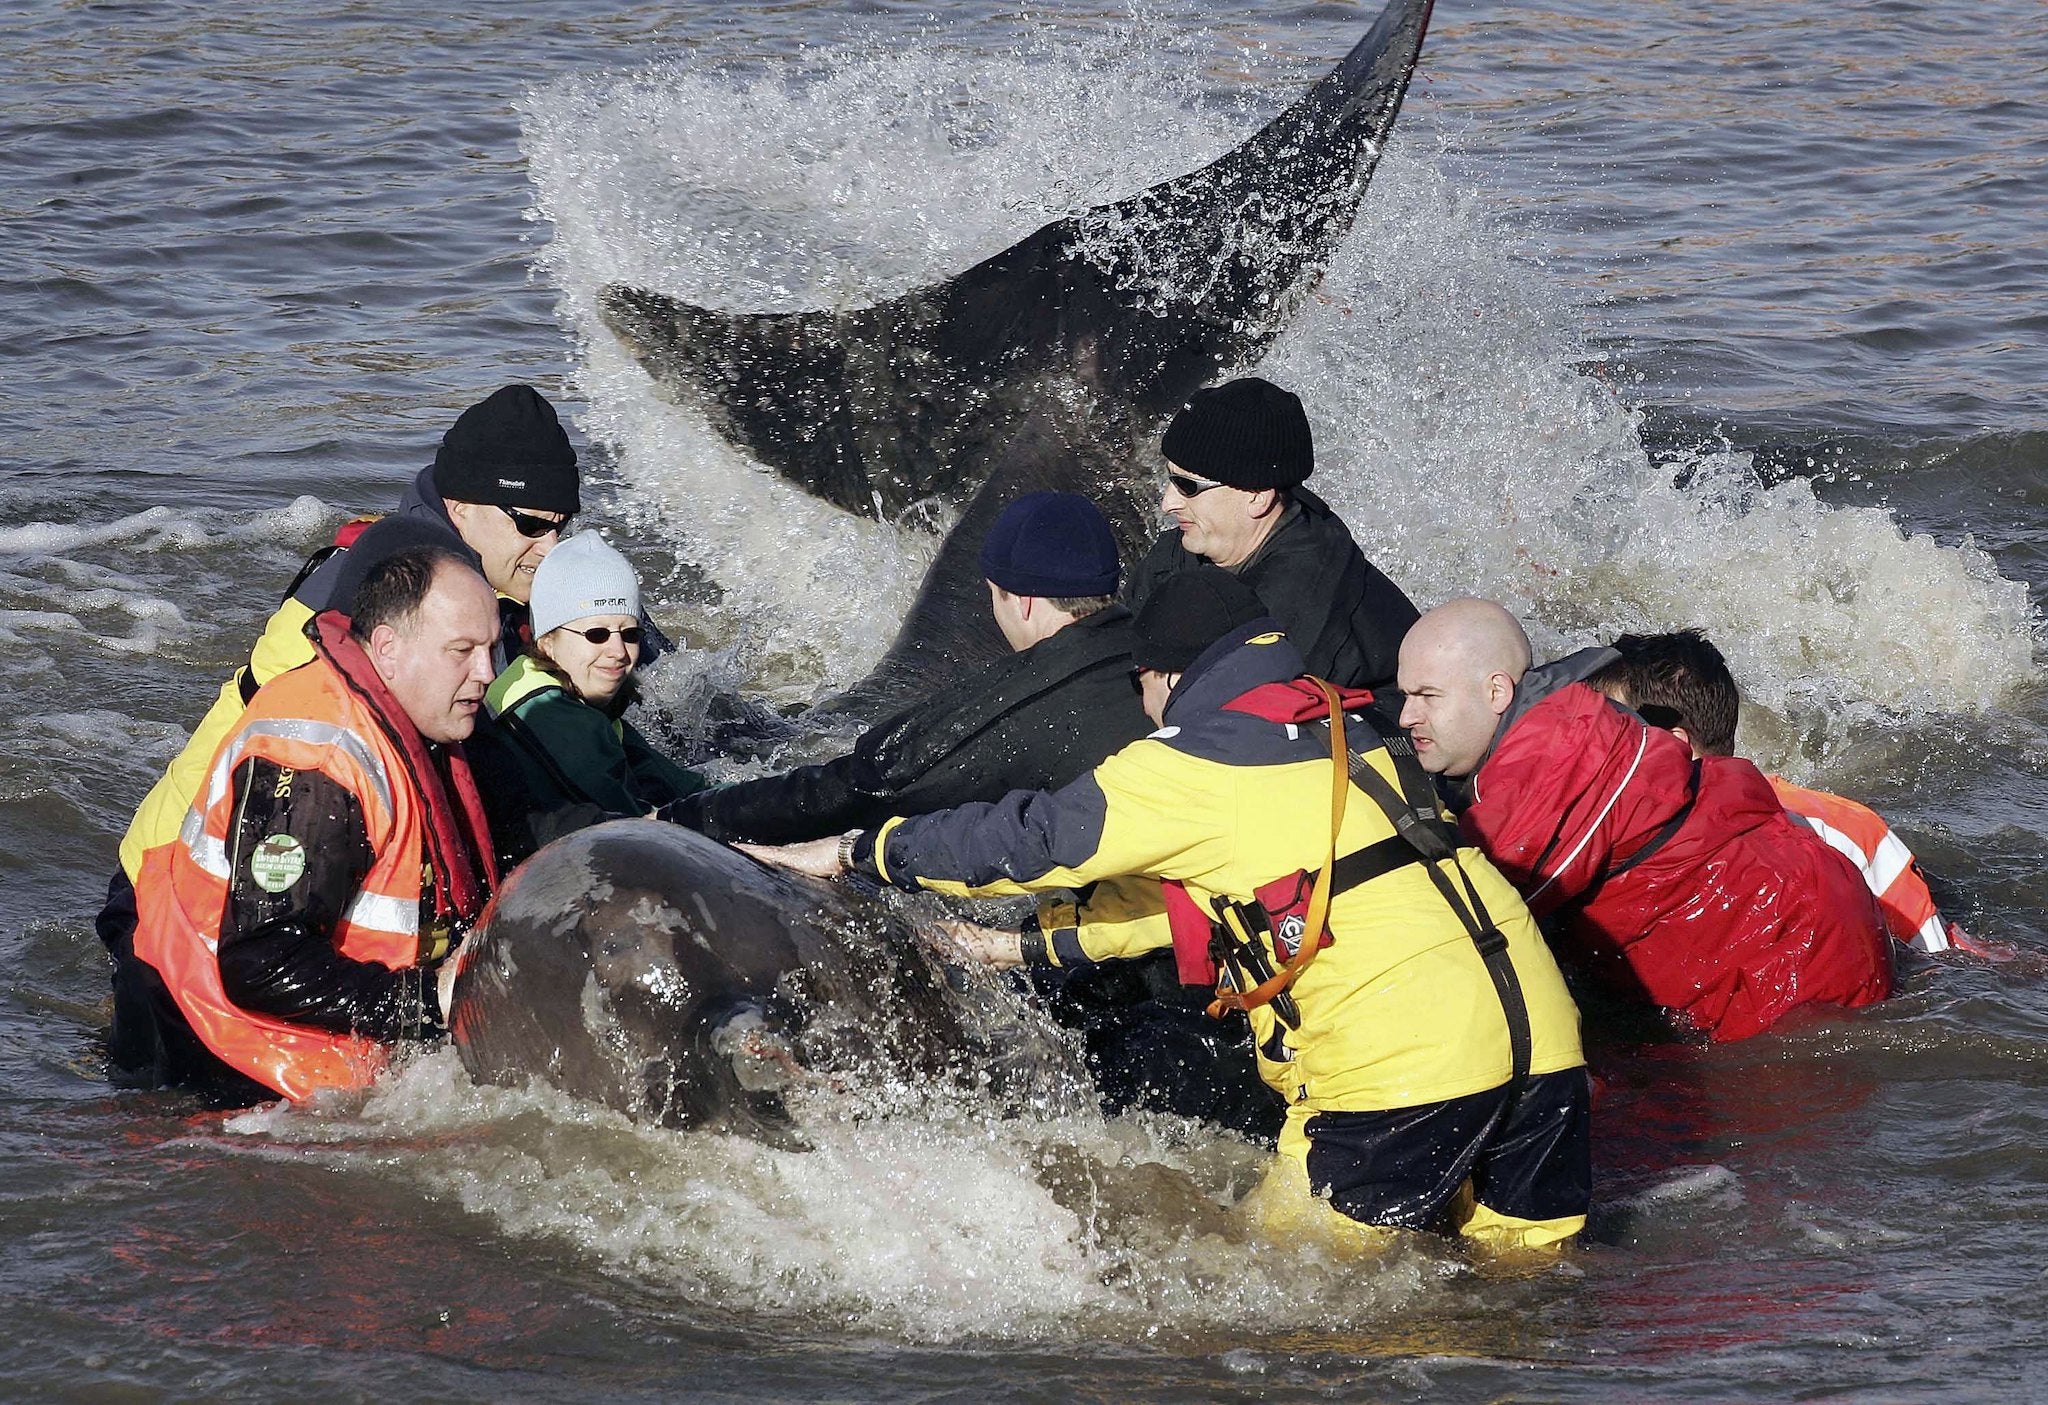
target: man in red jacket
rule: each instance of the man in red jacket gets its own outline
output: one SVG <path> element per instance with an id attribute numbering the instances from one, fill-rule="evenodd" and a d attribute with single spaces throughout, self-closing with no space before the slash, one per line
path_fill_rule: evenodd
<path id="1" fill-rule="evenodd" d="M 1622 658 L 1588 681 L 1607 695 L 1670 731 L 1697 756 L 1734 754 L 1741 695 L 1722 652 L 1697 629 L 1655 635 L 1624 634 L 1612 643 Z M 1894 940 L 1927 954 L 1959 949 L 1986 956 L 2001 956 L 1968 937 L 1941 915 L 1915 856 L 1875 811 L 1847 797 L 1799 786 L 1775 774 L 1766 776 L 1785 809 L 1858 867 Z"/>
<path id="2" fill-rule="evenodd" d="M 1719 1041 L 1761 1033 L 1794 1007 L 1811 1004 L 1857 1006 L 1886 998 L 1892 978 L 1889 942 L 1868 890 L 1852 866 L 1785 814 L 1766 779 L 1749 762 L 1730 756 L 1692 758 L 1686 745 L 1586 685 L 1584 680 L 1619 657 L 1612 649 L 1588 649 L 1534 670 L 1527 638 L 1514 618 L 1495 602 L 1460 598 L 1424 615 L 1401 645 L 1399 680 L 1407 699 L 1402 715 L 1424 769 L 1455 780 L 1462 828 L 1519 888 L 1538 917 L 1554 917 L 1560 953 L 1589 977 L 1625 996 L 1670 1009 Z"/>

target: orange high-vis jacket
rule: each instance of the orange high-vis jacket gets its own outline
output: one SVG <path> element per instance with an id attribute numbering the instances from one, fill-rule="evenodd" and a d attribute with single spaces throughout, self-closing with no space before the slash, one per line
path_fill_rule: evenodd
<path id="1" fill-rule="evenodd" d="M 324 1089 L 365 1087 L 386 1064 L 387 1048 L 375 1041 L 283 1021 L 236 1006 L 224 991 L 217 950 L 231 883 L 229 843 L 234 819 L 234 771 L 252 756 L 295 771 L 318 771 L 351 792 L 360 804 L 375 861 L 332 936 L 342 956 L 399 970 L 421 964 L 424 806 L 401 756 L 370 709 L 323 657 L 265 684 L 217 752 L 177 839 L 148 851 L 144 858 L 134 952 L 157 970 L 196 1034 L 225 1063 L 296 1102 Z"/>
<path id="2" fill-rule="evenodd" d="M 1925 953 L 1948 951 L 1954 944 L 1913 855 L 1880 815 L 1858 802 L 1826 792 L 1801 787 L 1772 774 L 1768 779 L 1785 809 L 1809 825 L 1828 844 L 1856 864 L 1877 901 L 1887 927 L 1895 939 Z"/>

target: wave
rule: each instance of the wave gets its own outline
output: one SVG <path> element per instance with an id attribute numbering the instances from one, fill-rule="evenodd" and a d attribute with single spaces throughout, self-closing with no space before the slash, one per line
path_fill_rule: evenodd
<path id="1" fill-rule="evenodd" d="M 1369 553 L 1424 606 L 1460 592 L 1496 596 L 1526 618 L 1542 652 L 1629 630 L 1702 627 L 1723 646 L 1751 698 L 1800 722 L 1819 712 L 1857 723 L 1993 708 L 2032 671 L 2038 624 L 2024 584 L 2003 578 L 1981 546 L 1906 532 L 1885 509 L 1829 506 L 1803 477 L 1768 479 L 1748 452 L 1650 452 L 1642 424 L 1584 329 L 1575 290 L 1558 286 L 1436 152 L 1400 133 L 1322 290 L 1257 369 L 1303 394 L 1319 444 L 1315 486 L 1342 512 Z M 719 306 L 771 308 L 865 302 L 963 267 L 1047 220 L 1202 163 L 1257 122 L 1253 97 L 1220 102 L 1119 36 L 1078 41 L 1068 32 L 1059 44 L 1003 56 L 857 51 L 816 54 L 796 77 L 741 77 L 687 63 L 555 85 L 527 103 L 525 145 L 553 242 L 541 256 L 580 344 L 588 428 L 618 448 L 631 517 L 718 583 L 717 627 L 738 644 L 755 685 L 788 702 L 845 686 L 879 657 L 951 517 L 940 504 L 920 522 L 889 524 L 851 517 L 804 497 L 722 442 L 689 407 L 666 404 L 595 319 L 594 289 L 623 278 Z"/>

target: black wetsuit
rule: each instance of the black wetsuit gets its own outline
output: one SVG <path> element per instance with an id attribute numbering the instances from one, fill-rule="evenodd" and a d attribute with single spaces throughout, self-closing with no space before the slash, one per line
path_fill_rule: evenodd
<path id="1" fill-rule="evenodd" d="M 977 800 L 994 800 L 1013 790 L 1058 789 L 1151 729 L 1132 684 L 1130 656 L 1130 613 L 1119 605 L 1073 622 L 1042 641 L 960 681 L 958 686 L 886 720 L 863 734 L 847 756 L 785 774 L 701 792 L 663 810 L 663 815 L 720 840 L 787 844 L 878 824 L 891 816 L 923 814 Z"/>

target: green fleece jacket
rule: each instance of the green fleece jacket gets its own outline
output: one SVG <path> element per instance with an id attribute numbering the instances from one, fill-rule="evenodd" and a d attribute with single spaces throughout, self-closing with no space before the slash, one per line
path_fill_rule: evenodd
<path id="1" fill-rule="evenodd" d="M 659 753 L 630 723 L 578 698 L 528 654 L 513 661 L 489 688 L 476 730 L 465 746 L 485 806 L 501 866 L 507 870 L 553 838 L 604 819 L 640 816 L 704 787 L 703 778 Z"/>

